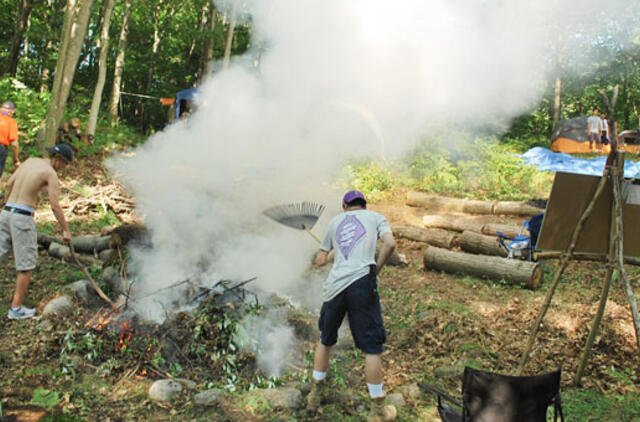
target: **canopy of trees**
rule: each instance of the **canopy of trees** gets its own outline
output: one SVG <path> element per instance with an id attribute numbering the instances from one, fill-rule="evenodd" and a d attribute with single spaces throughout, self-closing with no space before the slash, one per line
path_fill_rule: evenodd
<path id="1" fill-rule="evenodd" d="M 80 34 L 82 44 L 72 78 L 69 102 L 88 112 L 93 107 L 90 135 L 95 125 L 96 106 L 101 110 L 98 119 L 110 118 L 112 122 L 123 121 L 145 134 L 161 128 L 167 123 L 168 109 L 160 104 L 159 97 L 173 97 L 177 91 L 195 86 L 207 73 L 217 71 L 211 67 L 212 60 L 219 59 L 220 67 L 227 63 L 226 56 L 245 53 L 251 46 L 251 21 L 243 17 L 242 3 L 216 2 L 209 0 L 49 0 L 37 2 L 33 0 L 0 0 L 0 75 L 11 75 L 34 90 L 45 93 L 51 92 L 54 100 L 66 95 L 56 93 L 55 78 L 56 69 L 65 69 L 60 62 L 73 48 L 64 46 L 67 10 L 86 6 L 89 12 L 88 28 Z M 615 117 L 622 129 L 637 129 L 640 104 L 640 35 L 632 33 L 634 26 L 618 22 L 616 17 L 602 24 L 609 36 L 575 37 L 584 29 L 571 26 L 550 29 L 558 32 L 557 43 L 549 48 L 548 61 L 555 64 L 556 72 L 541 88 L 545 93 L 541 102 L 532 105 L 530 112 L 514 120 L 507 136 L 547 139 L 556 120 L 587 114 L 592 107 L 604 107 L 599 90 L 611 93 L 617 84 L 620 88 Z M 585 53 L 583 58 L 570 55 L 567 51 L 576 52 L 575 42 L 589 40 L 581 47 Z M 628 18 L 638 15 L 631 7 Z"/>

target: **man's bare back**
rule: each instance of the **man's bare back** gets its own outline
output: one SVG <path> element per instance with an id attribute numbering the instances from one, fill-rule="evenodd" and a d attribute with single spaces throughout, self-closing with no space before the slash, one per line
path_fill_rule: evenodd
<path id="1" fill-rule="evenodd" d="M 24 162 L 10 178 L 8 184 L 10 187 L 10 194 L 7 202 L 24 205 L 35 208 L 37 204 L 39 195 L 44 190 L 42 189 L 52 184 L 57 188 L 58 178 L 54 169 L 51 164 L 50 159 L 36 158 L 29 158 Z"/>

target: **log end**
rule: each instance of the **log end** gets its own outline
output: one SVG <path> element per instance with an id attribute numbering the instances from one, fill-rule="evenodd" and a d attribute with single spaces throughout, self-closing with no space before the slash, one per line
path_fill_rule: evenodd
<path id="1" fill-rule="evenodd" d="M 542 268 L 540 264 L 536 264 L 536 265 L 529 280 L 527 281 L 526 286 L 528 289 L 535 290 L 539 288 L 541 284 L 542 280 Z"/>

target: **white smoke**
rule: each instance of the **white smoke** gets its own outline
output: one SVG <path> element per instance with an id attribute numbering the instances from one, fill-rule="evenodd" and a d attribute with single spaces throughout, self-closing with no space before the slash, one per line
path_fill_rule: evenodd
<path id="1" fill-rule="evenodd" d="M 245 279 L 257 275 L 257 285 L 265 290 L 303 294 L 319 302 L 320 285 L 302 277 L 318 244 L 305 234 L 279 225 L 259 214 L 263 209 L 281 203 L 311 200 L 331 206 L 315 231 L 319 236 L 327 219 L 339 209 L 340 194 L 331 186 L 349 157 L 392 157 L 407 150 L 432 129 L 459 121 L 474 124 L 514 117 L 538 99 L 554 64 L 551 47 L 562 29 L 582 28 L 569 36 L 589 41 L 602 25 L 603 4 L 595 1 L 409 0 L 394 2 L 375 0 L 273 0 L 242 2 L 245 14 L 251 16 L 255 49 L 232 61 L 230 67 L 217 73 L 200 87 L 203 103 L 188 121 L 181 121 L 152 136 L 131 158 L 111 161 L 111 167 L 135 194 L 140 215 L 145 215 L 154 248 L 131 251 L 137 273 L 136 294 L 144 295 L 196 274 L 210 273 L 209 282 L 218 277 Z M 161 319 L 165 312 L 157 297 L 137 309 L 149 317 Z M 606 14 L 625 16 L 627 2 L 613 0 L 606 3 Z M 253 65 L 260 49 L 260 67 Z"/>
<path id="2" fill-rule="evenodd" d="M 262 315 L 248 314 L 239 324 L 240 328 L 233 341 L 242 348 L 255 354 L 258 367 L 270 377 L 278 377 L 286 370 L 285 363 L 295 360 L 294 355 L 295 337 L 293 328 L 286 324 L 286 319 L 283 311 L 276 309 Z"/>

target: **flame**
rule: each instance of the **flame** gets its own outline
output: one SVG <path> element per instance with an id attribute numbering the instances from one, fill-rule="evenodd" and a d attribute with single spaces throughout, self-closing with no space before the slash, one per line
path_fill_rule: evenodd
<path id="1" fill-rule="evenodd" d="M 120 333 L 118 341 L 115 346 L 115 352 L 123 352 L 128 348 L 128 343 L 131 339 L 133 334 L 133 327 L 126 321 L 121 323 L 120 329 Z"/>
<path id="2" fill-rule="evenodd" d="M 113 319 L 116 314 L 114 311 L 110 311 L 106 309 L 101 309 L 94 318 L 90 320 L 85 324 L 85 328 L 92 327 L 98 331 L 102 331 L 109 323 Z"/>

